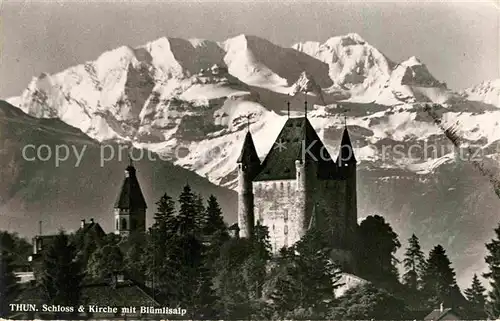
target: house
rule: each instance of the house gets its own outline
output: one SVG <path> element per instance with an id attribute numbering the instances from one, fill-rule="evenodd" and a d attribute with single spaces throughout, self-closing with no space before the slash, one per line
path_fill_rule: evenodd
<path id="1" fill-rule="evenodd" d="M 462 320 L 462 319 L 458 314 L 456 311 L 451 308 L 444 308 L 442 303 L 439 309 L 435 309 L 432 311 L 426 316 L 424 318 L 425 321 L 432 321 L 451 320 Z"/>

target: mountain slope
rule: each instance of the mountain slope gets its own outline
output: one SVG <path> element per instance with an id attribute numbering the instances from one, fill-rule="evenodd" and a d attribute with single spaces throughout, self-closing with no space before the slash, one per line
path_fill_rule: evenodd
<path id="1" fill-rule="evenodd" d="M 493 105 L 500 108 L 500 79 L 495 80 L 485 81 L 477 85 L 472 87 L 465 90 L 464 93 L 468 99 L 474 101 L 478 101 Z"/>

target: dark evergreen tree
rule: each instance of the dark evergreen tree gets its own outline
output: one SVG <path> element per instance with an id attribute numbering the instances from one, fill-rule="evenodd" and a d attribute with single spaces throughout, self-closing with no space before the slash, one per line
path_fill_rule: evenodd
<path id="1" fill-rule="evenodd" d="M 422 279 L 422 290 L 427 295 L 429 308 L 437 308 L 442 302 L 446 305 L 452 305 L 455 292 L 456 292 L 457 288 L 454 271 L 444 249 L 441 245 L 436 245 L 430 252 L 426 264 Z"/>
<path id="2" fill-rule="evenodd" d="M 417 290 L 421 288 L 421 280 L 423 272 L 425 269 L 425 257 L 423 252 L 420 246 L 418 237 L 413 234 L 408 240 L 408 247 L 405 253 L 404 264 L 405 272 L 403 276 L 403 283 L 411 289 L 413 290 Z"/>
<path id="3" fill-rule="evenodd" d="M 396 265 L 398 262 L 394 255 L 401 246 L 397 235 L 393 230 L 389 223 L 386 222 L 384 218 L 378 215 L 368 216 L 360 225 L 358 230 L 361 243 L 359 247 L 358 258 L 359 274 L 363 277 L 370 281 L 389 286 L 398 284 L 398 273 Z"/>
<path id="4" fill-rule="evenodd" d="M 206 225 L 207 224 L 206 209 L 204 205 L 204 200 L 201 194 L 195 194 L 194 197 L 194 207 L 195 223 L 195 227 L 196 235 L 199 237 L 204 238 L 205 236 L 203 232 Z"/>
<path id="5" fill-rule="evenodd" d="M 204 221 L 204 225 L 202 229 L 202 233 L 205 239 L 209 244 L 206 255 L 208 262 L 207 261 L 208 266 L 212 266 L 219 255 L 220 249 L 224 242 L 228 241 L 229 237 L 228 229 L 223 220 L 223 213 L 215 196 L 211 195 L 207 202 L 207 206 L 204 213 L 205 218 Z"/>
<path id="6" fill-rule="evenodd" d="M 222 211 L 219 204 L 217 199 L 214 195 L 210 195 L 208 199 L 205 214 L 205 223 L 203 229 L 204 235 L 213 235 L 219 233 L 227 233 L 227 228 L 224 222 L 223 217 Z"/>
<path id="7" fill-rule="evenodd" d="M 472 308 L 476 311 L 484 311 L 485 307 L 486 300 L 485 295 L 486 289 L 484 288 L 476 274 L 474 274 L 472 280 L 471 287 L 465 290 L 464 293 Z"/>
<path id="8" fill-rule="evenodd" d="M 370 283 L 356 286 L 347 290 L 342 297 L 339 298 L 335 307 L 331 309 L 329 318 L 336 320 L 366 320 L 370 319 L 374 320 L 403 320 L 407 318 L 408 310 L 403 301 L 395 297 L 385 290 L 377 287 Z"/>
<path id="9" fill-rule="evenodd" d="M 5 250 L 1 249 L 0 252 L 0 317 L 4 318 L 8 316 L 10 312 L 9 304 L 14 303 L 16 298 L 19 293 L 19 287 L 17 283 L 18 279 L 14 273 L 13 260 L 12 254 Z"/>
<path id="10" fill-rule="evenodd" d="M 154 215 L 155 225 L 156 226 L 164 224 L 173 228 L 175 217 L 175 202 L 170 196 L 165 193 L 156 204 L 157 206 L 157 210 Z"/>
<path id="11" fill-rule="evenodd" d="M 199 208 L 196 203 L 196 198 L 189 185 L 186 185 L 183 190 L 179 197 L 179 204 L 180 206 L 177 218 L 179 230 L 178 231 L 181 235 L 190 234 L 195 234 L 197 227 L 197 219 L 198 215 L 197 211 Z"/>
<path id="12" fill-rule="evenodd" d="M 489 299 L 486 305 L 486 311 L 489 317 L 493 319 L 500 318 L 500 224 L 495 230 L 496 238 L 487 243 L 486 246 L 488 253 L 485 259 L 489 269 L 489 271 L 483 275 L 488 279 L 492 289 L 488 292 Z"/>
<path id="13" fill-rule="evenodd" d="M 79 302 L 81 291 L 81 285 L 83 277 L 82 268 L 80 262 L 76 259 L 76 247 L 69 243 L 68 235 L 61 231 L 54 239 L 52 243 L 44 254 L 42 262 L 41 274 L 37 280 L 44 297 L 45 303 L 50 304 L 68 306 L 76 306 Z"/>

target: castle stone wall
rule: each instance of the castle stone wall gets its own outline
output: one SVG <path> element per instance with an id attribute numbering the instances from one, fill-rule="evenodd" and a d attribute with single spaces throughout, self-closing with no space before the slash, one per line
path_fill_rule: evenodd
<path id="1" fill-rule="evenodd" d="M 301 220 L 299 218 L 302 214 L 296 204 L 296 200 L 298 197 L 296 180 L 277 180 L 273 181 L 254 182 L 253 187 L 255 204 L 254 207 L 255 223 L 260 222 L 260 224 L 267 226 L 269 230 L 271 244 L 273 253 L 278 253 L 281 248 L 290 246 L 300 239 L 301 233 Z"/>

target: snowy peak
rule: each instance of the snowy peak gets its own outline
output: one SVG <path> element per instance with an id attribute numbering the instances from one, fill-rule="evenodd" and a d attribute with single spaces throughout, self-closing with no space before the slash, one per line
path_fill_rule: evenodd
<path id="1" fill-rule="evenodd" d="M 238 78 L 242 81 L 254 86 L 273 89 L 279 91 L 284 91 L 296 81 L 304 70 L 314 75 L 315 79 L 321 87 L 327 87 L 332 85 L 332 82 L 328 75 L 327 65 L 322 62 L 294 49 L 288 48 L 284 48 L 274 44 L 267 40 L 255 36 L 242 35 L 229 39 L 222 43 L 226 53 L 224 60 L 228 66 L 229 72 Z"/>
<path id="2" fill-rule="evenodd" d="M 295 44 L 293 48 L 309 55 L 328 64 L 329 68 L 329 75 L 335 84 L 353 89 L 358 92 L 364 92 L 368 87 L 373 86 L 378 87 L 389 79 L 393 63 L 379 51 L 368 43 L 357 34 L 351 33 L 343 36 L 332 37 L 322 44 L 315 42 L 308 42 Z"/>
<path id="3" fill-rule="evenodd" d="M 322 90 L 320 86 L 316 83 L 312 75 L 304 71 L 300 76 L 298 80 L 291 86 L 291 90 L 290 92 L 292 96 L 294 96 L 299 93 L 306 93 L 310 94 L 311 93 L 320 97 L 322 97 Z"/>
<path id="4" fill-rule="evenodd" d="M 416 56 L 412 56 L 405 61 L 400 64 L 409 67 L 415 66 L 418 65 L 422 65 L 422 62 Z"/>
<path id="5" fill-rule="evenodd" d="M 500 79 L 485 81 L 475 86 L 466 89 L 463 93 L 469 100 L 482 102 L 484 103 L 493 105 L 500 108 Z"/>
<path id="6" fill-rule="evenodd" d="M 427 87 L 431 87 L 446 88 L 445 84 L 439 81 L 430 73 L 425 64 L 423 64 L 417 57 L 413 56 L 401 63 L 396 67 L 393 73 L 401 84 L 410 86 Z"/>
<path id="7" fill-rule="evenodd" d="M 191 39 L 187 40 L 178 38 L 171 38 L 163 37 L 138 48 L 144 48 L 151 57 L 150 63 L 158 72 L 157 78 L 167 78 L 183 76 L 189 76 L 198 73 L 201 69 L 205 69 L 215 64 L 224 65 L 223 58 L 225 53 L 216 42 L 199 39 Z"/>

